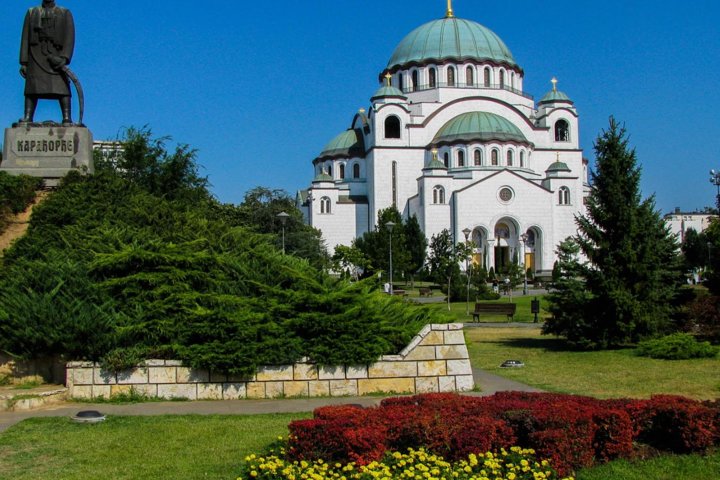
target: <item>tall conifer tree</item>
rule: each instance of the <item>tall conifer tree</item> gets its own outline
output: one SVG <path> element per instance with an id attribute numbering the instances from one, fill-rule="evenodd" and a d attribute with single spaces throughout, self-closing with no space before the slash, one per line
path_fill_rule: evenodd
<path id="1" fill-rule="evenodd" d="M 634 149 L 629 148 L 625 128 L 611 117 L 609 129 L 601 134 L 595 142 L 596 170 L 592 175 L 593 187 L 587 203 L 587 214 L 576 218 L 579 233 L 574 239 L 586 261 L 568 270 L 585 279 L 586 296 L 564 295 L 562 288 L 551 297 L 554 315 L 545 328 L 546 333 L 558 334 L 583 347 L 604 348 L 639 339 L 660 332 L 668 327 L 674 298 L 677 294 L 681 279 L 677 242 L 655 208 L 653 196 L 642 201 L 639 186 L 641 172 L 638 166 Z M 569 298 L 584 305 L 568 305 Z"/>

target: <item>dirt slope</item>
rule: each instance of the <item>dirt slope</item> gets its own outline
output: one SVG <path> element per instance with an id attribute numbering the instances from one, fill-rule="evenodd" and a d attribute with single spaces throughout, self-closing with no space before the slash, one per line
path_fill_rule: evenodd
<path id="1" fill-rule="evenodd" d="M 2 256 L 5 249 L 9 247 L 12 243 L 14 241 L 24 235 L 29 226 L 29 222 L 33 208 L 44 200 L 47 196 L 49 192 L 45 191 L 39 191 L 33 203 L 23 212 L 17 215 L 13 215 L 10 219 L 7 227 L 4 231 L 0 232 L 0 256 Z"/>

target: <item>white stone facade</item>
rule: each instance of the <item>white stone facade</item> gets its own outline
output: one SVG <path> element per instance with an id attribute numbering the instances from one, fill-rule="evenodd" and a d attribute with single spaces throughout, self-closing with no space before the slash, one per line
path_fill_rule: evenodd
<path id="1" fill-rule="evenodd" d="M 395 205 L 406 219 L 415 214 L 427 238 L 449 228 L 457 242 L 464 241 L 463 229 L 471 229 L 476 262 L 498 269 L 514 259 L 537 272 L 550 272 L 558 243 L 576 233 L 575 216 L 584 213 L 584 200 L 589 193 L 587 164 L 579 145 L 579 116 L 573 102 L 555 86 L 537 103 L 522 90 L 524 73 L 498 38 L 489 45 L 478 45 L 476 52 L 502 50 L 502 55 L 462 53 L 468 28 L 493 33 L 475 22 L 449 17 L 428 23 L 405 38 L 380 76 L 383 86 L 371 99 L 371 107 L 355 114 L 349 129 L 335 138 L 313 162 L 316 177 L 309 188 L 298 193 L 298 203 L 310 225 L 320 229 L 328 246 L 349 245 L 354 238 L 375 227 L 378 211 Z M 407 62 L 396 61 L 399 56 L 412 57 L 412 39 L 427 33 L 428 42 L 438 41 L 431 30 L 442 27 L 446 31 L 457 28 L 459 54 L 428 58 L 421 56 L 431 45 Z"/>
<path id="2" fill-rule="evenodd" d="M 664 216 L 666 224 L 677 238 L 678 242 L 683 243 L 685 234 L 688 229 L 692 229 L 699 233 L 705 231 L 710 225 L 711 221 L 718 216 L 702 212 L 682 212 L 678 207 L 675 211 Z"/>

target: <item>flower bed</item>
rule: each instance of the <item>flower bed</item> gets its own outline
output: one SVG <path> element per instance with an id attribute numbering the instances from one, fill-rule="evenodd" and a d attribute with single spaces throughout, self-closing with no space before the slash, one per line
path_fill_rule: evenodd
<path id="1" fill-rule="evenodd" d="M 718 402 L 699 402 L 681 397 L 658 396 L 648 400 L 599 400 L 587 397 L 539 393 L 504 392 L 486 398 L 462 396 L 454 394 L 432 394 L 386 399 L 376 408 L 363 409 L 349 406 L 317 408 L 313 419 L 291 422 L 287 455 L 289 459 L 300 461 L 322 461 L 367 465 L 381 460 L 386 452 L 422 447 L 451 461 L 460 461 L 472 453 L 501 451 L 515 445 L 536 450 L 541 458 L 546 458 L 563 474 L 598 463 L 632 456 L 635 442 L 641 442 L 657 449 L 677 453 L 700 452 L 720 443 L 720 410 Z"/>
<path id="2" fill-rule="evenodd" d="M 538 460 L 532 450 L 514 447 L 508 450 L 501 450 L 498 454 L 488 453 L 470 454 L 465 458 L 452 462 L 446 461 L 443 457 L 432 454 L 423 449 L 408 449 L 406 453 L 397 452 L 385 454 L 380 461 L 374 461 L 367 464 L 328 462 L 321 459 L 310 461 L 288 461 L 279 456 L 272 454 L 264 457 L 252 455 L 246 458 L 242 474 L 237 480 L 290 480 L 309 479 L 316 480 L 339 479 L 352 480 L 401 479 L 413 480 L 419 478 L 430 480 L 449 479 L 468 480 L 472 479 L 485 480 L 555 480 L 560 478 L 547 460 Z M 572 480 L 571 476 L 562 480 Z"/>

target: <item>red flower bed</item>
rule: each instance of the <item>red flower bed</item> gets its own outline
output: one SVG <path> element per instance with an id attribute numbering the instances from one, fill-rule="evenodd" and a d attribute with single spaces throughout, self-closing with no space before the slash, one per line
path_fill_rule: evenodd
<path id="1" fill-rule="evenodd" d="M 469 454 L 497 450 L 515 445 L 535 449 L 541 457 L 548 458 L 563 475 L 577 468 L 633 455 L 633 441 L 641 441 L 657 448 L 678 453 L 701 451 L 720 443 L 720 402 L 703 403 L 680 397 L 660 396 L 647 400 L 599 400 L 587 397 L 538 393 L 506 392 L 483 398 L 446 394 L 431 394 L 385 399 L 379 407 L 364 409 L 346 406 L 326 407 L 316 410 L 313 420 L 296 421 L 290 424 L 290 457 L 297 459 L 322 459 L 330 461 L 355 461 L 361 464 L 380 459 L 384 451 L 403 451 L 408 448 L 423 447 L 448 459 L 459 459 Z"/>

